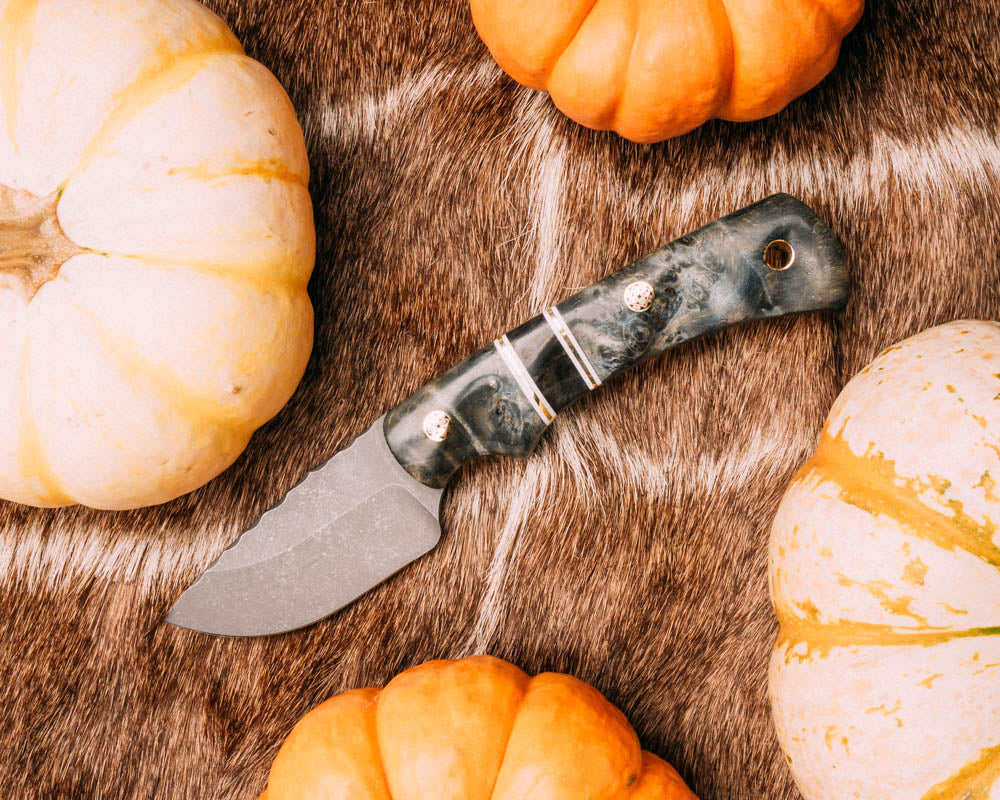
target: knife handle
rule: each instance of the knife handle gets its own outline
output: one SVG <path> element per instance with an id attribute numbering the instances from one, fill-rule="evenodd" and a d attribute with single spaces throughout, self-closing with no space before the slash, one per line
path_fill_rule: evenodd
<path id="1" fill-rule="evenodd" d="M 454 471 L 470 459 L 489 454 L 527 457 L 558 412 L 611 377 L 667 349 L 709 332 L 745 322 L 810 311 L 843 309 L 848 299 L 849 283 L 841 246 L 834 234 L 810 208 L 790 195 L 776 194 L 689 234 L 549 309 L 427 385 L 387 414 L 383 428 L 390 451 L 413 478 L 430 487 L 443 488 Z"/>

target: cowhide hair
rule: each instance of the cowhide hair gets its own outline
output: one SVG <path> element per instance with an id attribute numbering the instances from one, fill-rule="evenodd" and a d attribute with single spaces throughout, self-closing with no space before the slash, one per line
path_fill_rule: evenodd
<path id="1" fill-rule="evenodd" d="M 825 414 L 843 384 L 885 345 L 950 318 L 1000 317 L 1000 73 L 1000 6 L 993 0 L 872 0 L 830 78 L 778 116 L 753 124 L 710 123 L 690 135 L 649 148 L 581 128 L 556 111 L 546 96 L 517 86 L 496 67 L 475 34 L 465 0 L 214 0 L 210 4 L 290 90 L 309 142 L 320 247 L 311 293 L 317 311 L 316 350 L 299 392 L 231 470 L 200 491 L 160 508 L 113 514 L 81 509 L 42 511 L 0 504 L 0 783 L 11 798 L 254 799 L 283 736 L 309 707 L 347 687 L 382 684 L 398 671 L 428 659 L 489 652 L 534 671 L 565 670 L 593 683 L 628 714 L 645 746 L 672 761 L 704 800 L 792 800 L 798 796 L 771 729 L 765 670 L 775 630 L 766 581 L 768 527 L 783 488 L 814 445 Z M 527 462 L 483 461 L 463 470 L 445 499 L 443 540 L 437 550 L 332 619 L 298 633 L 272 639 L 218 640 L 158 624 L 179 593 L 257 516 L 376 417 L 437 373 L 544 307 L 693 228 L 775 191 L 793 192 L 820 211 L 845 242 L 855 289 L 847 313 L 755 325 L 697 340 L 607 386 L 559 419 L 534 457 Z"/>

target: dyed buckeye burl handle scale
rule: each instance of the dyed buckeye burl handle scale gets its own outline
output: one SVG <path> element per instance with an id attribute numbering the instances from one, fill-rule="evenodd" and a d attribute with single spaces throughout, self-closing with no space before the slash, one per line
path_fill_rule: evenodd
<path id="1" fill-rule="evenodd" d="M 846 304 L 850 288 L 842 248 L 834 234 L 810 208 L 791 196 L 776 194 L 681 238 L 546 311 L 430 383 L 387 414 L 384 425 L 385 438 L 394 456 L 415 479 L 430 487 L 443 488 L 455 470 L 476 456 L 495 454 L 525 457 L 558 412 L 614 375 L 676 345 L 709 332 L 750 321 L 818 310 L 841 310 Z"/>

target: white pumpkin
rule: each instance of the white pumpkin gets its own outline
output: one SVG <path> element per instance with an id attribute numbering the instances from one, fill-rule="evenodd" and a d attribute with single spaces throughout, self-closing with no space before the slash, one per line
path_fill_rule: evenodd
<path id="1" fill-rule="evenodd" d="M 304 140 L 290 101 L 273 75 L 248 57 L 221 19 L 192 0 L 0 0 L 0 498 L 38 506 L 82 504 L 111 510 L 167 502 L 207 482 L 236 460 L 254 431 L 283 407 L 301 378 L 312 346 L 312 308 L 305 290 L 316 254 Z"/>
<path id="2" fill-rule="evenodd" d="M 888 349 L 848 384 L 831 411 L 815 456 L 801 469 L 782 501 L 772 529 L 770 582 L 781 629 L 771 662 L 771 693 L 779 737 L 802 793 L 810 800 L 855 798 L 897 800 L 1000 800 L 1000 405 L 1000 325 L 973 321 L 937 326 Z"/>

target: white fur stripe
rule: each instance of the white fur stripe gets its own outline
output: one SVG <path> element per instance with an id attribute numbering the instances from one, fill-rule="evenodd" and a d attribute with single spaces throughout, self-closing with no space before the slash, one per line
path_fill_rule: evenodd
<path id="1" fill-rule="evenodd" d="M 486 585 L 476 624 L 464 648 L 467 654 L 488 652 L 503 628 L 504 620 L 504 598 L 508 595 L 511 568 L 518 560 L 522 540 L 533 511 L 548 492 L 551 470 L 545 465 L 534 459 L 527 465 L 523 477 L 509 501 L 507 514 L 487 572 Z"/>
<path id="2" fill-rule="evenodd" d="M 554 282 L 562 259 L 562 247 L 565 234 L 565 224 L 562 206 L 565 194 L 566 166 L 566 151 L 562 138 L 555 134 L 554 126 L 549 117 L 545 116 L 537 127 L 530 159 L 535 164 L 529 211 L 535 242 L 535 262 L 529 297 L 532 312 L 550 302 L 559 288 Z"/>
<path id="3" fill-rule="evenodd" d="M 726 204 L 734 210 L 779 189 L 806 198 L 821 196 L 835 209 L 845 209 L 855 216 L 860 208 L 881 206 L 887 192 L 911 191 L 922 197 L 931 192 L 950 197 L 966 189 L 994 192 L 995 183 L 1000 177 L 1000 141 L 990 132 L 951 125 L 934 130 L 915 140 L 905 141 L 887 132 L 873 132 L 865 147 L 845 156 L 836 151 L 817 153 L 808 149 L 781 153 L 764 162 L 765 170 L 750 158 L 714 165 L 701 171 L 699 180 L 677 196 L 663 199 L 672 213 L 686 219 L 708 201 L 717 201 L 721 187 L 725 187 Z M 735 173 L 744 179 L 736 183 L 731 179 Z"/>
<path id="4" fill-rule="evenodd" d="M 813 195 L 822 188 L 829 200 L 853 207 L 857 202 L 879 204 L 878 190 L 892 182 L 908 189 L 959 188 L 961 184 L 990 187 L 1000 173 L 1000 142 L 989 132 L 951 124 L 906 141 L 888 132 L 873 132 L 865 145 L 846 155 L 841 150 L 817 151 L 807 148 L 781 152 L 762 163 L 756 154 L 701 169 L 699 180 L 676 197 L 659 197 L 658 186 L 642 206 L 676 209 L 686 218 L 707 199 L 716 199 L 722 186 L 733 210 L 779 188 L 793 194 Z M 542 306 L 561 250 L 561 202 L 568 163 L 565 148 L 549 120 L 539 110 L 549 102 L 545 94 L 524 90 L 505 136 L 512 140 L 511 161 L 519 163 L 526 154 L 535 165 L 532 193 L 532 228 L 538 242 L 535 279 L 531 291 L 532 300 Z M 434 64 L 376 94 L 348 95 L 321 111 L 320 125 L 328 137 L 339 141 L 383 135 L 417 111 L 433 96 L 459 83 L 477 94 L 505 79 L 492 60 L 485 60 L 459 71 Z M 631 205 L 634 192 L 620 197 L 622 216 L 631 216 Z M 744 178 L 734 183 L 734 173 Z"/>
<path id="5" fill-rule="evenodd" d="M 460 84 L 480 93 L 506 78 L 490 57 L 466 68 L 456 69 L 434 64 L 391 83 L 379 83 L 386 88 L 373 92 L 345 92 L 329 105 L 319 107 L 319 123 L 325 137 L 339 141 L 355 141 L 400 134 L 397 128 L 403 125 L 408 117 L 424 110 L 434 97 Z M 302 112 L 303 121 L 309 120 L 312 113 L 310 108 Z"/>

